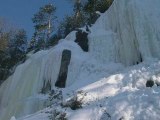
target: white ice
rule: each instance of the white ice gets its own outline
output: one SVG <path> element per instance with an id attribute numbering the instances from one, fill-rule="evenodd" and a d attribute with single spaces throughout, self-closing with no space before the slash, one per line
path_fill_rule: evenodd
<path id="1" fill-rule="evenodd" d="M 89 52 L 87 53 L 82 50 L 74 41 L 76 32 L 74 31 L 69 34 L 66 38 L 59 41 L 59 44 L 49 50 L 41 51 L 29 56 L 27 61 L 16 68 L 15 73 L 6 80 L 0 87 L 0 120 L 8 120 L 13 116 L 20 120 L 47 120 L 47 113 L 38 111 L 46 107 L 45 103 L 48 96 L 40 94 L 44 82 L 50 81 L 51 83 L 52 89 L 54 89 L 54 85 L 57 79 L 60 67 L 62 51 L 65 49 L 71 50 L 72 54 L 67 77 L 66 87 L 63 92 L 64 101 L 68 99 L 68 94 L 72 95 L 72 93 L 82 89 L 87 94 L 83 101 L 83 108 L 75 111 L 69 109 L 66 109 L 67 116 L 69 120 L 103 120 L 103 118 L 111 117 L 114 120 L 120 119 L 131 120 L 149 120 L 151 119 L 156 120 L 160 119 L 159 115 L 160 113 L 160 88 L 155 85 L 151 88 L 146 88 L 145 83 L 146 85 L 147 80 L 152 80 L 157 83 L 160 82 L 160 60 L 159 62 L 160 54 L 160 9 L 160 0 L 114 0 L 114 2 L 108 11 L 101 15 L 94 25 L 90 29 L 90 34 L 88 35 L 89 41 Z"/>

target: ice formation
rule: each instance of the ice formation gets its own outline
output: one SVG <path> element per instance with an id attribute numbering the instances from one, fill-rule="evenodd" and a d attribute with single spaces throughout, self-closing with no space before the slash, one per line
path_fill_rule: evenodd
<path id="1" fill-rule="evenodd" d="M 38 110 L 42 109 L 45 105 L 45 101 L 47 97 L 43 96 L 42 93 L 40 96 L 41 91 L 44 85 L 42 84 L 49 82 L 51 82 L 52 90 L 54 86 L 57 79 L 60 67 L 61 57 L 62 52 L 65 48 L 72 51 L 72 59 L 70 65 L 71 69 L 68 74 L 72 74 L 73 75 L 68 75 L 69 77 L 67 81 L 67 86 L 72 80 L 72 83 L 75 78 L 74 78 L 77 74 L 78 73 L 78 69 L 74 69 L 72 68 L 80 67 L 83 62 L 79 62 L 83 60 L 84 56 L 82 51 L 79 46 L 75 43 L 71 41 L 69 41 L 61 40 L 60 44 L 55 47 L 51 49 L 46 51 L 42 51 L 38 52 L 30 57 L 24 64 L 20 65 L 17 67 L 15 72 L 9 79 L 4 82 L 0 89 L 0 115 L 0 119 L 3 120 L 8 120 L 11 116 L 12 115 L 16 115 L 14 116 L 18 117 L 36 112 Z"/>
<path id="2" fill-rule="evenodd" d="M 153 1 L 149 0 L 140 0 L 142 1 L 134 0 L 115 0 L 110 9 L 101 16 L 94 25 L 91 30 L 91 34 L 89 35 L 90 41 L 90 50 L 92 54 L 99 59 L 100 57 L 103 61 L 107 62 L 110 61 L 121 62 L 125 64 L 126 65 L 132 65 L 141 62 L 142 60 L 146 60 L 149 56 L 150 57 L 160 58 L 160 33 L 159 35 L 160 29 L 160 23 L 159 25 L 160 13 L 159 4 L 160 4 L 158 0 Z"/>
<path id="3" fill-rule="evenodd" d="M 71 59 L 68 71 L 66 86 L 64 90 L 64 96 L 76 90 L 81 89 L 89 93 L 86 97 L 85 103 L 89 102 L 94 103 L 93 101 L 99 100 L 97 103 L 76 112 L 68 112 L 68 118 L 71 120 L 79 120 L 76 118 L 84 117 L 84 119 L 88 119 L 93 118 L 93 120 L 98 120 L 103 114 L 106 109 L 108 109 L 107 113 L 111 115 L 113 119 L 119 119 L 123 117 L 126 119 L 138 119 L 138 115 L 142 115 L 140 119 L 144 119 L 148 118 L 159 119 L 159 110 L 160 105 L 158 101 L 160 92 L 158 88 L 148 89 L 145 88 L 145 81 L 156 75 L 155 80 L 159 79 L 160 68 L 159 70 L 160 62 L 152 59 L 155 58 L 160 59 L 160 22 L 159 24 L 160 17 L 159 0 L 115 0 L 109 10 L 100 16 L 100 17 L 90 29 L 91 33 L 88 34 L 89 42 L 89 52 L 85 52 L 74 42 L 76 33 L 75 31 L 69 34 L 66 38 L 59 41 L 58 45 L 48 50 L 38 52 L 30 56 L 27 61 L 16 68 L 15 73 L 6 80 L 0 87 L 0 120 L 9 120 L 13 115 L 17 118 L 23 117 L 23 116 L 34 113 L 46 107 L 46 100 L 48 96 L 40 94 L 41 91 L 45 83 L 50 82 L 53 90 L 58 76 L 63 49 L 67 49 L 71 51 Z M 46 115 L 36 113 L 36 116 L 42 116 L 39 118 L 34 116 L 33 119 L 26 117 L 25 120 L 45 119 Z M 136 69 L 133 67 L 125 67 L 122 65 L 129 66 L 134 65 L 139 63 L 143 61 Z M 105 106 L 103 109 L 96 106 L 99 102 Z M 135 105 L 131 102 L 139 100 Z M 153 110 L 153 115 L 148 113 Z M 148 99 L 150 95 L 154 99 Z M 106 97 L 110 97 L 107 102 Z M 146 106 L 148 111 L 144 111 Z M 156 106 L 155 110 L 152 108 Z M 148 60 L 154 60 L 149 62 Z M 94 116 L 95 113 L 98 116 Z M 137 107 L 141 106 L 141 108 Z"/>

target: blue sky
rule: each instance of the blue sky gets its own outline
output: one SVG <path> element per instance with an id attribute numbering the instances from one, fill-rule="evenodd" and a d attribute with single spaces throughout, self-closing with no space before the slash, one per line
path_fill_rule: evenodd
<path id="1" fill-rule="evenodd" d="M 72 9 L 71 2 L 70 4 L 69 0 L 0 0 L 0 17 L 2 17 L 6 19 L 10 22 L 16 26 L 20 28 L 24 28 L 29 36 L 29 38 L 30 38 L 34 31 L 33 26 L 31 19 L 33 16 L 33 14 L 37 12 L 39 8 L 40 7 L 48 3 L 53 3 L 57 8 L 57 12 L 56 14 L 60 20 L 62 19 L 64 15 L 69 14 L 71 13 Z"/>

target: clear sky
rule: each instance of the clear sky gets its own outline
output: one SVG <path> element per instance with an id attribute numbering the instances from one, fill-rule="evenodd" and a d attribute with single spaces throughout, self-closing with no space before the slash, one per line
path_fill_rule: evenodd
<path id="1" fill-rule="evenodd" d="M 33 17 L 33 14 L 37 12 L 41 6 L 46 5 L 44 4 L 50 3 L 54 4 L 57 8 L 57 12 L 56 14 L 60 20 L 61 19 L 62 19 L 65 14 L 67 14 L 71 13 L 72 9 L 71 2 L 70 4 L 69 0 L 0 0 L 0 17 L 2 17 L 6 19 L 10 22 L 16 26 L 20 28 L 24 28 L 29 36 L 29 38 L 31 37 L 34 31 L 32 22 L 31 18 Z"/>

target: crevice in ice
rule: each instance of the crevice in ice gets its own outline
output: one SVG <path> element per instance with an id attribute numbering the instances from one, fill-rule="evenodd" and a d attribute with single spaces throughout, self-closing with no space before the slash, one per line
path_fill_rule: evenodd
<path id="1" fill-rule="evenodd" d="M 62 54 L 61 65 L 59 73 L 58 78 L 55 84 L 56 87 L 63 88 L 65 87 L 67 78 L 68 71 L 68 67 L 70 63 L 71 55 L 71 51 L 69 50 L 63 50 Z"/>

